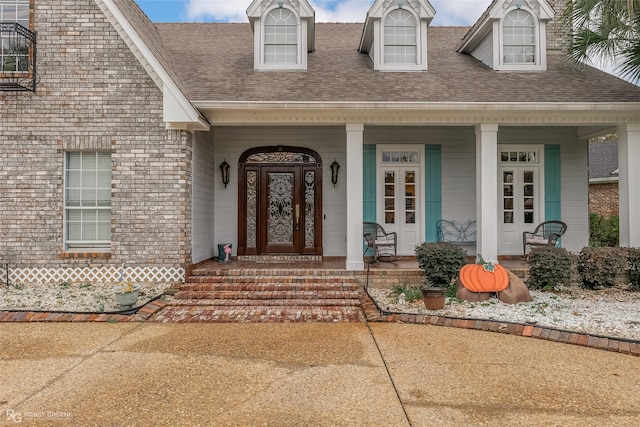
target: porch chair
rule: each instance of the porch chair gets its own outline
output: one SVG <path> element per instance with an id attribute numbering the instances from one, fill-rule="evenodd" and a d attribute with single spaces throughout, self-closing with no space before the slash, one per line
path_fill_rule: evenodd
<path id="1" fill-rule="evenodd" d="M 386 232 L 382 226 L 374 222 L 363 222 L 363 235 L 367 246 L 363 254 L 363 256 L 370 250 L 372 250 L 374 263 L 381 259 L 381 261 L 395 261 L 397 258 L 397 232 Z"/>
<path id="2" fill-rule="evenodd" d="M 527 257 L 527 246 L 529 246 L 529 251 L 535 246 L 555 246 L 560 238 L 567 231 L 567 226 L 564 222 L 555 220 L 541 222 L 533 232 L 523 232 L 523 248 L 524 256 Z"/>

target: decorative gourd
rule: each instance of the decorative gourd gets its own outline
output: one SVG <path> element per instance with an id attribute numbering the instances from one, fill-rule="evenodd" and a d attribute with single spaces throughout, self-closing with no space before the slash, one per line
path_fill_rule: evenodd
<path id="1" fill-rule="evenodd" d="M 475 292 L 498 292 L 507 288 L 509 284 L 509 277 L 507 272 L 503 267 L 492 262 L 485 262 L 482 256 L 478 255 L 479 259 L 479 263 L 475 264 L 468 264 L 463 266 L 460 271 L 459 278 L 463 286 L 469 290 Z"/>

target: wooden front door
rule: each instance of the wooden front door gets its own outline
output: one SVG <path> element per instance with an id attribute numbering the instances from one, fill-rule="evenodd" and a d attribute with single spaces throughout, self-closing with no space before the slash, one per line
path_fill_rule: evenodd
<path id="1" fill-rule="evenodd" d="M 239 236 L 238 255 L 285 254 L 322 254 L 322 186 L 322 165 L 317 154 L 311 150 L 291 147 L 266 147 L 250 150 L 243 154 L 239 166 Z"/>
<path id="2" fill-rule="evenodd" d="M 260 252 L 270 254 L 302 254 L 302 241 L 300 221 L 303 214 L 301 210 L 301 170 L 300 166 L 271 166 L 273 167 L 261 167 L 260 194 L 265 195 L 260 201 L 259 217 L 260 223 Z"/>

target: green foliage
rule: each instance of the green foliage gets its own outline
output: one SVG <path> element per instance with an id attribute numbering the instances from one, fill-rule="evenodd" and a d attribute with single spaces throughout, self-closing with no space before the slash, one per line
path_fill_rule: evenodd
<path id="1" fill-rule="evenodd" d="M 580 278 L 580 285 L 585 288 L 590 289 L 595 289 L 613 287 L 625 269 L 626 265 L 626 257 L 623 250 L 619 248 L 607 247 L 596 248 L 586 247 L 581 250 L 578 256 L 577 263 L 577 267 Z"/>
<path id="2" fill-rule="evenodd" d="M 570 284 L 571 278 L 571 274 L 574 257 L 565 248 L 546 246 L 541 246 L 533 249 L 529 255 L 528 263 L 529 265 L 529 276 L 527 282 L 528 287 L 531 289 L 556 290 L 561 286 Z"/>
<path id="3" fill-rule="evenodd" d="M 397 285 L 392 287 L 392 290 L 395 295 L 399 297 L 403 292 L 405 295 L 406 301 L 409 302 L 417 301 L 422 299 L 422 294 L 421 287 L 412 286 L 404 285 Z"/>
<path id="4" fill-rule="evenodd" d="M 616 214 L 610 217 L 606 217 L 598 214 L 593 213 L 589 215 L 589 229 L 590 233 L 589 242 L 589 246 L 595 247 L 612 246 L 618 246 L 619 242 L 619 218 Z"/>
<path id="5" fill-rule="evenodd" d="M 596 63 L 603 59 L 612 59 L 615 64 L 620 75 L 634 82 L 640 81 L 640 22 L 640 0 L 574 0 L 567 2 L 567 7 L 563 15 L 563 22 L 567 32 L 567 39 L 570 56 L 578 63 L 584 62 L 591 63 Z"/>
<path id="6" fill-rule="evenodd" d="M 425 273 L 427 284 L 431 286 L 448 287 L 454 278 L 458 275 L 460 268 L 466 264 L 466 252 L 461 248 L 452 244 L 444 242 L 437 242 L 435 243 L 423 243 L 416 247 L 416 258 L 419 266 Z"/>
<path id="7" fill-rule="evenodd" d="M 636 291 L 640 291 L 640 248 L 628 248 L 628 269 L 629 267 L 628 276 L 629 282 L 631 289 Z"/>

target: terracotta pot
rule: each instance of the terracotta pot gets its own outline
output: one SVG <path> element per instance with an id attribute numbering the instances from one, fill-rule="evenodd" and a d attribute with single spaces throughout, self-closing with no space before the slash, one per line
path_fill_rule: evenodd
<path id="1" fill-rule="evenodd" d="M 445 300 L 447 289 L 439 287 L 433 287 L 429 288 L 422 288 L 423 299 L 426 309 L 431 310 L 436 310 L 443 309 L 444 307 Z"/>

